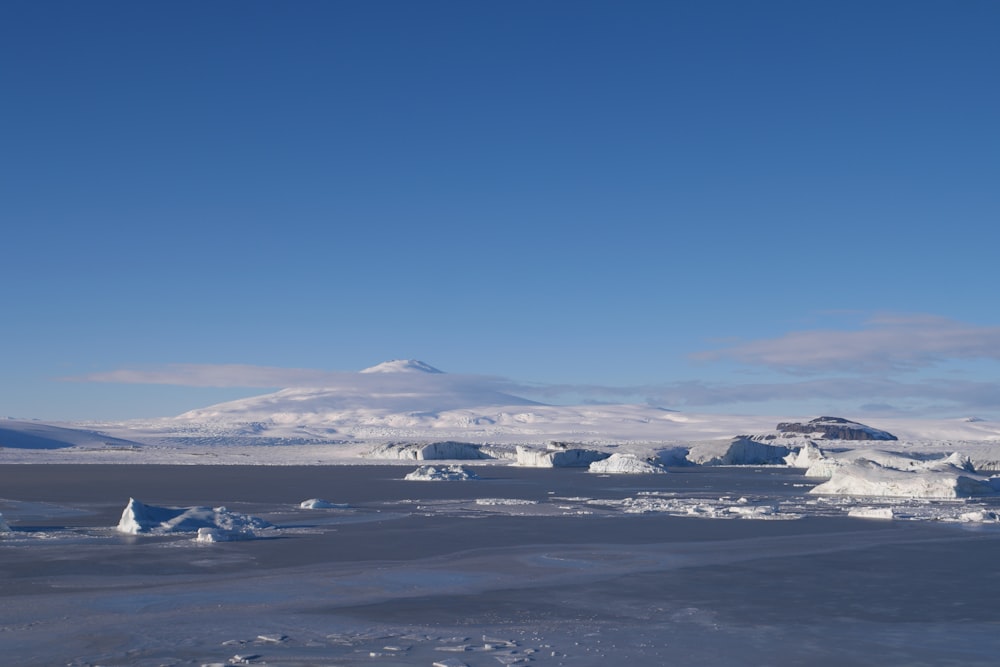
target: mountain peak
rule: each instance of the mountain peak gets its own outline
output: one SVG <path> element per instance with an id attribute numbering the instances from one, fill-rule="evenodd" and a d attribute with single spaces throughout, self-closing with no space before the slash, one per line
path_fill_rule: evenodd
<path id="1" fill-rule="evenodd" d="M 442 371 L 418 360 L 390 360 L 360 371 L 362 373 L 419 373 L 442 374 Z"/>

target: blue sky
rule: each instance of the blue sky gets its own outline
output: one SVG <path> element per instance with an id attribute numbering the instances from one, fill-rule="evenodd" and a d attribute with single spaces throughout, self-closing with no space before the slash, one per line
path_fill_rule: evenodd
<path id="1" fill-rule="evenodd" d="M 504 378 L 545 401 L 646 401 L 687 410 L 776 414 L 905 414 L 1000 416 L 1000 316 L 997 304 L 1000 184 L 1000 4 L 993 2 L 171 2 L 13 2 L 0 4 L 0 214 L 4 220 L 0 277 L 0 414 L 49 420 L 162 416 L 396 358 L 418 358 L 448 372 Z"/>

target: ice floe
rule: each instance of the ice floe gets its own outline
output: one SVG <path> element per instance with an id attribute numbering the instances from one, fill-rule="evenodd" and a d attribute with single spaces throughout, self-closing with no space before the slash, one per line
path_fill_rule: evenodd
<path id="1" fill-rule="evenodd" d="M 196 533 L 198 542 L 213 542 L 256 538 L 260 531 L 273 527 L 271 524 L 259 518 L 230 511 L 223 507 L 194 507 L 178 508 L 160 507 L 144 504 L 131 497 L 122 515 L 116 530 L 128 534 L 147 534 Z"/>
<path id="2" fill-rule="evenodd" d="M 847 512 L 850 517 L 884 520 L 890 520 L 895 518 L 895 512 L 893 508 L 889 507 L 854 507 Z"/>
<path id="3" fill-rule="evenodd" d="M 479 476 L 474 472 L 466 469 L 459 465 L 445 466 L 427 466 L 421 466 L 412 472 L 407 474 L 404 479 L 410 481 L 466 481 L 479 479 Z"/>
<path id="4" fill-rule="evenodd" d="M 620 508 L 625 514 L 642 514 L 657 513 L 675 516 L 717 519 L 784 520 L 794 520 L 804 517 L 802 513 L 782 509 L 774 503 L 764 502 L 753 502 L 745 497 L 734 498 L 726 496 L 713 500 L 679 497 L 658 492 L 642 492 L 636 497 L 631 497 L 618 500 L 590 500 L 590 504 Z"/>
<path id="5" fill-rule="evenodd" d="M 632 454 L 613 453 L 609 458 L 592 462 L 589 466 L 589 472 L 593 473 L 614 474 L 659 474 L 667 472 L 659 463 L 649 459 L 644 459 Z"/>
<path id="6" fill-rule="evenodd" d="M 501 498 L 479 498 L 475 501 L 477 505 L 484 506 L 509 506 L 532 505 L 537 505 L 539 501 L 523 499 Z"/>

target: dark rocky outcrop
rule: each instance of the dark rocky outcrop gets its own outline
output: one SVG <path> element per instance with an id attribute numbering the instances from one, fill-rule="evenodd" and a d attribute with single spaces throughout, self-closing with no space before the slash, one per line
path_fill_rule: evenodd
<path id="1" fill-rule="evenodd" d="M 824 439 L 896 441 L 897 437 L 892 434 L 860 423 L 837 417 L 823 416 L 805 423 L 787 422 L 777 424 L 777 430 L 782 433 L 804 434 Z"/>

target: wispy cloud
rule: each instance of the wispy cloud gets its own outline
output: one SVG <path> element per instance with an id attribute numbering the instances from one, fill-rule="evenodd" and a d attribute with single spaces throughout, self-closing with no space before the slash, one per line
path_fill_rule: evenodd
<path id="1" fill-rule="evenodd" d="M 910 316 L 882 315 L 868 319 L 860 330 L 814 330 L 791 332 L 777 338 L 745 342 L 716 350 L 701 352 L 691 355 L 693 359 L 704 361 L 729 360 L 795 374 L 833 372 L 876 373 L 911 370 L 950 360 L 985 359 L 1000 360 L 1000 327 L 984 327 L 961 323 L 949 319 L 925 315 Z"/>
<path id="2" fill-rule="evenodd" d="M 243 388 L 273 389 L 313 387 L 340 391 L 354 395 L 375 394 L 436 394 L 467 395 L 472 402 L 478 399 L 493 402 L 504 400 L 502 394 L 529 388 L 504 378 L 483 375 L 410 373 L 367 373 L 230 364 L 173 364 L 155 368 L 121 369 L 78 376 L 59 378 L 63 381 L 132 384 L 150 384 L 192 387 Z"/>
<path id="3" fill-rule="evenodd" d="M 136 384 L 155 384 L 200 387 L 278 388 L 293 386 L 321 386 L 329 382 L 334 383 L 351 374 L 310 369 L 273 367 L 235 364 L 173 364 L 155 368 L 123 369 L 94 373 L 82 376 L 61 378 L 66 381 Z"/>
<path id="4" fill-rule="evenodd" d="M 576 396 L 588 402 L 618 401 L 623 402 L 644 402 L 659 406 L 683 409 L 712 409 L 726 406 L 775 403 L 828 402 L 873 408 L 881 403 L 888 410 L 901 403 L 931 407 L 937 410 L 995 410 L 1000 403 L 1000 383 L 947 379 L 929 379 L 913 382 L 903 382 L 869 377 L 861 378 L 838 377 L 793 382 L 717 383 L 694 381 L 615 387 L 596 385 L 554 385 L 513 387 L 550 400 L 569 395 Z"/>
<path id="5" fill-rule="evenodd" d="M 882 402 L 886 405 L 917 402 L 926 406 L 934 405 L 942 409 L 995 409 L 1000 403 L 1000 383 L 936 379 L 913 382 L 899 382 L 882 379 L 831 378 L 797 382 L 741 384 L 714 384 L 699 382 L 689 382 L 656 388 L 650 387 L 649 398 L 657 402 L 677 406 L 715 406 L 771 402 L 822 401 L 872 406 Z"/>

